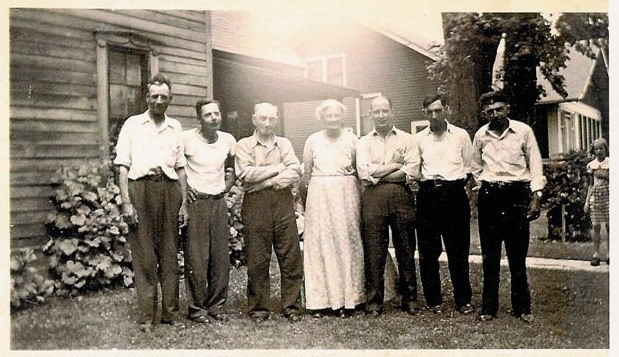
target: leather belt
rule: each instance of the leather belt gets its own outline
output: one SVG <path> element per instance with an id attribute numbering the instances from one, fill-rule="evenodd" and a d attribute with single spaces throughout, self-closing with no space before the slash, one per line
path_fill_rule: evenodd
<path id="1" fill-rule="evenodd" d="M 482 187 L 486 186 L 486 187 L 494 189 L 520 188 L 528 188 L 531 182 L 523 181 L 501 182 L 496 182 L 482 181 Z"/>
<path id="2" fill-rule="evenodd" d="M 212 194 L 201 193 L 199 192 L 197 193 L 196 194 L 196 199 L 207 199 L 218 200 L 224 197 L 225 196 L 225 192 L 222 192 L 214 195 Z"/>
<path id="3" fill-rule="evenodd" d="M 419 182 L 420 187 L 429 188 L 463 188 L 466 182 L 464 179 L 454 180 L 443 180 L 437 179 L 439 180 L 425 180 Z"/>

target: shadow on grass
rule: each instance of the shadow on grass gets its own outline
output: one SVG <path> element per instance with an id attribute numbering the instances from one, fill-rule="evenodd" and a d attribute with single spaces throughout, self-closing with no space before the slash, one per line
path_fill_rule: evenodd
<path id="1" fill-rule="evenodd" d="M 368 319 L 360 312 L 347 319 L 332 317 L 315 319 L 306 314 L 301 322 L 292 325 L 277 312 L 279 295 L 279 273 L 275 263 L 272 267 L 272 285 L 273 315 L 271 320 L 257 324 L 248 319 L 245 312 L 246 296 L 246 270 L 242 268 L 231 270 L 229 300 L 227 305 L 230 321 L 203 325 L 184 320 L 182 326 L 157 325 L 153 332 L 146 334 L 138 331 L 135 324 L 136 298 L 133 289 L 118 289 L 99 292 L 78 298 L 56 298 L 46 304 L 14 313 L 11 320 L 11 348 L 18 350 L 95 349 L 375 349 L 609 349 L 609 303 L 608 274 L 535 269 L 529 269 L 535 323 L 526 324 L 510 316 L 509 275 L 506 268 L 502 269 L 500 290 L 501 306 L 497 320 L 479 324 L 475 314 L 464 315 L 454 312 L 450 281 L 446 275 L 447 267 L 443 262 L 441 268 L 446 309 L 442 315 L 436 315 L 424 310 L 420 316 L 411 317 L 399 310 L 394 302 L 387 303 L 385 314 L 377 319 Z M 481 292 L 481 265 L 472 264 L 473 306 L 479 308 Z M 185 302 L 184 293 L 180 301 Z M 186 312 L 186 305 L 180 310 Z"/>

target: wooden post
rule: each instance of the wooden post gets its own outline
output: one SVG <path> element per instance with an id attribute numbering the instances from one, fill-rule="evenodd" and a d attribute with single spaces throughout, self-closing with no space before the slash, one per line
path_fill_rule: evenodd
<path id="1" fill-rule="evenodd" d="M 561 215 L 562 229 L 561 236 L 562 242 L 565 242 L 566 240 L 566 230 L 567 226 L 566 217 L 566 211 L 565 206 L 563 203 L 561 206 Z"/>

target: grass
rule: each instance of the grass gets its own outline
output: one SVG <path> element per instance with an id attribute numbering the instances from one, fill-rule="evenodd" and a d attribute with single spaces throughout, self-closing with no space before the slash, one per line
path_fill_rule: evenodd
<path id="1" fill-rule="evenodd" d="M 591 242 L 568 242 L 554 241 L 547 239 L 548 236 L 546 214 L 542 213 L 541 217 L 531 223 L 531 226 L 528 257 L 538 257 L 556 259 L 590 260 L 593 252 L 593 247 Z M 474 218 L 471 222 L 471 241 L 470 254 L 481 255 L 481 249 L 478 234 L 478 229 L 477 222 Z"/>
<path id="2" fill-rule="evenodd" d="M 483 324 L 478 322 L 475 315 L 463 315 L 453 312 L 449 279 L 443 275 L 443 290 L 446 308 L 443 315 L 435 315 L 427 311 L 416 317 L 411 317 L 400 311 L 395 301 L 387 303 L 385 313 L 380 319 L 368 319 L 360 312 L 347 319 L 329 317 L 314 319 L 307 314 L 300 323 L 291 324 L 277 313 L 273 313 L 271 320 L 255 325 L 245 314 L 246 294 L 246 269 L 240 268 L 231 270 L 230 290 L 228 305 L 229 321 L 203 325 L 183 320 L 184 326 L 157 326 L 151 334 L 138 332 L 135 324 L 136 304 L 135 292 L 131 289 L 116 289 L 99 292 L 76 298 L 54 298 L 46 304 L 14 313 L 11 320 L 11 349 L 19 350 L 92 349 L 375 349 L 609 349 L 609 282 L 607 273 L 572 272 L 553 270 L 529 269 L 535 323 L 528 325 L 509 315 L 509 273 L 503 267 L 500 288 L 501 306 L 498 319 Z M 481 265 L 472 264 L 473 305 L 479 308 L 481 293 Z M 277 308 L 279 274 L 275 263 L 272 267 L 272 294 L 275 312 Z M 441 274 L 446 274 L 447 268 L 443 263 Z"/>

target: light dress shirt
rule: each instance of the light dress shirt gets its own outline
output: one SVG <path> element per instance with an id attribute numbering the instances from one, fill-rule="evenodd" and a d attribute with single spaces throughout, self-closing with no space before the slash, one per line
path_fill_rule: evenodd
<path id="1" fill-rule="evenodd" d="M 357 170 L 359 177 L 365 185 L 370 184 L 377 185 L 381 179 L 373 176 L 379 165 L 394 163 L 393 158 L 395 152 L 399 152 L 402 158 L 401 162 L 403 165 L 401 169 L 408 177 L 406 178 L 415 176 L 418 166 L 418 162 L 416 158 L 416 146 L 412 135 L 394 127 L 383 137 L 375 129 L 359 139 L 357 146 Z"/>
<path id="2" fill-rule="evenodd" d="M 442 180 L 453 181 L 466 178 L 467 174 L 471 173 L 472 169 L 473 147 L 468 133 L 463 129 L 448 123 L 446 131 L 439 135 L 435 135 L 428 127 L 419 132 L 414 135 L 415 142 L 417 145 L 417 151 L 420 163 L 420 170 L 415 171 L 420 172 L 422 181 L 431 180 Z"/>
<path id="3" fill-rule="evenodd" d="M 182 141 L 182 128 L 180 123 L 166 115 L 163 123 L 158 128 L 150 118 L 147 111 L 128 118 L 121 129 L 116 147 L 117 155 L 113 164 L 129 167 L 128 178 L 134 180 L 161 171 L 170 179 L 177 180 L 178 176 L 175 170 L 186 166 L 186 160 L 183 154 Z"/>
<path id="4" fill-rule="evenodd" d="M 255 131 L 253 135 L 239 140 L 236 147 L 236 157 L 235 164 L 237 177 L 245 183 L 252 184 L 261 182 L 269 178 L 269 173 L 273 171 L 275 166 L 283 163 L 285 166 L 285 170 L 279 173 L 277 176 L 270 178 L 273 189 L 281 189 L 289 186 L 297 181 L 301 175 L 301 169 L 299 161 L 295 155 L 292 145 L 288 139 L 274 135 L 274 140 L 272 144 L 268 146 L 260 142 Z"/>
<path id="5" fill-rule="evenodd" d="M 499 136 L 489 130 L 489 124 L 484 125 L 476 132 L 473 142 L 474 151 L 473 158 L 474 169 L 473 174 L 478 181 L 497 182 L 530 182 L 531 191 L 543 190 L 547 180 L 543 174 L 542 158 L 537 142 L 531 127 L 522 122 L 509 119 L 509 127 Z"/>

